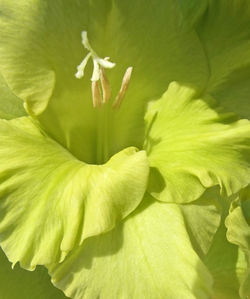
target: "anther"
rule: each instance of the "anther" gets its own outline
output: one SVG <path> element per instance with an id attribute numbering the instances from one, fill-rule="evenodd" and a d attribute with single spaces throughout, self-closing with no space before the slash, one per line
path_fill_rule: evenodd
<path id="1" fill-rule="evenodd" d="M 118 108 L 120 107 L 124 97 L 128 88 L 128 87 L 130 80 L 133 68 L 134 67 L 129 67 L 125 72 L 124 76 L 123 77 L 122 82 L 118 95 L 117 95 L 115 100 L 112 106 L 113 109 Z"/>
<path id="2" fill-rule="evenodd" d="M 96 107 L 101 107 L 102 103 L 102 98 L 99 87 L 98 81 L 92 81 L 91 87 L 92 91 L 92 96 L 93 106 Z"/>
<path id="3" fill-rule="evenodd" d="M 100 72 L 100 77 L 101 85 L 103 93 L 103 103 L 104 103 L 108 102 L 111 97 L 111 89 L 110 84 L 107 78 L 103 67 L 101 67 Z"/>

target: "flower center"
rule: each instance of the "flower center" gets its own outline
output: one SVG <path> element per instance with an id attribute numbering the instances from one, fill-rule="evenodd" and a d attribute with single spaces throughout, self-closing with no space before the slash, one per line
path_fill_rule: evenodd
<path id="1" fill-rule="evenodd" d="M 92 85 L 91 83 L 93 107 L 100 107 L 109 101 L 111 97 L 111 89 L 110 84 L 105 73 L 105 69 L 111 69 L 115 67 L 115 63 L 109 61 L 110 57 L 101 58 L 98 56 L 91 46 L 88 40 L 87 33 L 86 31 L 82 31 L 81 35 L 82 39 L 82 44 L 89 52 L 79 65 L 77 67 L 77 71 L 75 77 L 79 79 L 83 77 L 85 68 L 90 58 L 92 58 L 93 64 L 93 71 L 91 79 Z M 128 87 L 132 72 L 133 68 L 132 67 L 128 67 L 123 77 L 120 89 L 116 97 L 112 106 L 114 109 L 120 107 L 125 96 Z"/>

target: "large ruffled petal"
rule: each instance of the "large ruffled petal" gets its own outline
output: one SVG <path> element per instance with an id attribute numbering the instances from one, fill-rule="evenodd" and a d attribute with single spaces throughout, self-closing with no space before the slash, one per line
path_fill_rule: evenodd
<path id="1" fill-rule="evenodd" d="M 85 238 L 105 232 L 111 229 L 122 219 L 134 210 L 140 202 L 146 189 L 148 173 L 148 162 L 144 151 L 138 151 L 134 148 L 128 148 L 115 155 L 105 165 L 88 165 L 76 159 L 67 151 L 41 131 L 36 126 L 28 117 L 8 121 L 0 120 L 0 129 L 0 244 L 11 262 L 15 263 L 20 261 L 22 267 L 32 269 L 38 264 L 47 264 L 58 261 L 62 261 L 67 253 L 76 245 L 81 244 Z"/>
<path id="2" fill-rule="evenodd" d="M 50 266 L 50 274 L 55 285 L 64 291 L 67 296 L 77 299 L 118 298 L 128 299 L 195 298 L 210 298 L 212 281 L 209 273 L 202 263 L 193 249 L 186 231 L 183 217 L 179 206 L 175 204 L 160 203 L 147 196 L 134 213 L 120 225 L 108 233 L 101 236 L 90 238 L 80 247 L 74 250 L 63 263 Z"/>
<path id="3" fill-rule="evenodd" d="M 160 96 L 169 82 L 176 80 L 204 88 L 208 77 L 208 73 L 205 56 L 196 34 L 186 27 L 177 2 L 173 0 L 147 1 L 137 0 L 131 1 L 115 0 L 79 1 L 21 0 L 15 3 L 8 0 L 0 0 L 0 66 L 9 85 L 26 103 L 26 107 L 30 114 L 35 114 L 48 133 L 67 148 L 82 161 L 96 164 L 96 149 L 99 135 L 103 134 L 103 129 L 107 128 L 106 140 L 109 156 L 131 145 L 141 148 L 143 143 L 144 123 L 143 119 L 145 107 L 148 100 Z M 104 118 L 102 109 L 94 109 L 92 104 L 90 82 L 92 64 L 87 65 L 83 80 L 75 79 L 76 68 L 87 53 L 81 43 L 81 30 L 86 30 L 92 47 L 100 57 L 110 56 L 117 66 L 107 72 L 111 85 L 113 96 Z M 129 65 L 134 68 L 128 92 L 119 111 L 111 109 L 111 104 L 120 87 L 124 72 Z M 107 124 L 103 126 L 103 117 Z"/>
<path id="4" fill-rule="evenodd" d="M 57 299 L 67 299 L 62 292 L 54 287 L 51 283 L 46 269 L 43 267 L 39 267 L 33 272 L 26 271 L 21 269 L 17 264 L 13 270 L 10 263 L 0 248 L 0 268 L 1 294 L 1 298 L 6 299 Z"/>
<path id="5" fill-rule="evenodd" d="M 250 123 L 246 120 L 235 121 L 233 115 L 221 114 L 216 102 L 209 95 L 199 100 L 199 96 L 193 88 L 182 86 L 174 82 L 169 85 L 167 92 L 158 100 L 153 102 L 148 108 L 145 119 L 147 126 L 145 147 L 147 151 L 152 171 L 148 189 L 158 200 L 169 202 L 189 202 L 198 198 L 206 188 L 219 185 L 223 194 L 232 195 L 249 184 L 250 179 Z"/>

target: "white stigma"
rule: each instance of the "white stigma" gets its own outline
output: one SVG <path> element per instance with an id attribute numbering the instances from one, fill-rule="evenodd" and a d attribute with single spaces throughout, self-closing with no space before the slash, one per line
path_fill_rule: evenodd
<path id="1" fill-rule="evenodd" d="M 98 81 L 100 78 L 100 67 L 105 68 L 113 68 L 115 65 L 115 63 L 108 61 L 108 58 L 103 58 L 105 59 L 98 57 L 98 56 L 92 48 L 88 40 L 87 33 L 86 31 L 82 31 L 81 35 L 82 39 L 82 43 L 83 45 L 89 52 L 79 65 L 77 67 L 77 71 L 75 75 L 75 77 L 79 79 L 83 77 L 85 68 L 88 62 L 90 57 L 92 58 L 94 67 L 91 79 L 91 81 Z"/>
<path id="2" fill-rule="evenodd" d="M 91 53 L 88 53 L 88 54 L 83 60 L 79 66 L 77 66 L 77 74 L 76 72 L 75 77 L 79 79 L 83 77 L 84 75 L 84 70 L 91 55 Z"/>
<path id="3" fill-rule="evenodd" d="M 92 84 L 92 98 L 94 107 L 100 107 L 104 103 L 105 103 L 110 99 L 111 95 L 111 90 L 110 85 L 105 73 L 105 69 L 110 69 L 114 68 L 116 64 L 110 61 L 109 62 L 110 57 L 100 58 L 92 48 L 89 42 L 86 31 L 82 31 L 81 36 L 82 40 L 82 44 L 89 52 L 82 61 L 77 67 L 77 71 L 74 76 L 78 79 L 81 79 L 84 75 L 84 71 L 87 64 L 90 58 L 92 58 L 93 64 L 93 70 L 91 78 Z M 132 71 L 132 67 L 129 67 L 126 71 L 122 83 L 121 88 L 117 96 L 113 105 L 113 108 L 119 108 L 127 90 L 131 75 Z M 101 90 L 100 92 L 99 81 L 101 82 Z"/>

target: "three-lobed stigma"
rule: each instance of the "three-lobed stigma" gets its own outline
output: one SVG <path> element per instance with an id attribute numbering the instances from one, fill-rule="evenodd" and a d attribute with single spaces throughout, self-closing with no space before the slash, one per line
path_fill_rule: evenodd
<path id="1" fill-rule="evenodd" d="M 92 48 L 88 40 L 87 33 L 86 31 L 82 31 L 81 35 L 82 39 L 82 44 L 89 52 L 79 65 L 77 67 L 77 71 L 74 76 L 79 79 L 83 77 L 85 68 L 90 58 L 92 58 L 93 64 L 93 71 L 91 79 L 92 83 L 91 85 L 93 106 L 96 107 L 100 107 L 111 99 L 111 89 L 110 84 L 105 73 L 105 69 L 111 69 L 115 67 L 115 63 L 109 61 L 110 57 L 100 58 Z M 112 106 L 114 108 L 119 108 L 125 95 L 126 91 L 128 87 L 132 72 L 133 67 L 128 67 L 124 75 L 120 89 L 118 93 Z"/>

